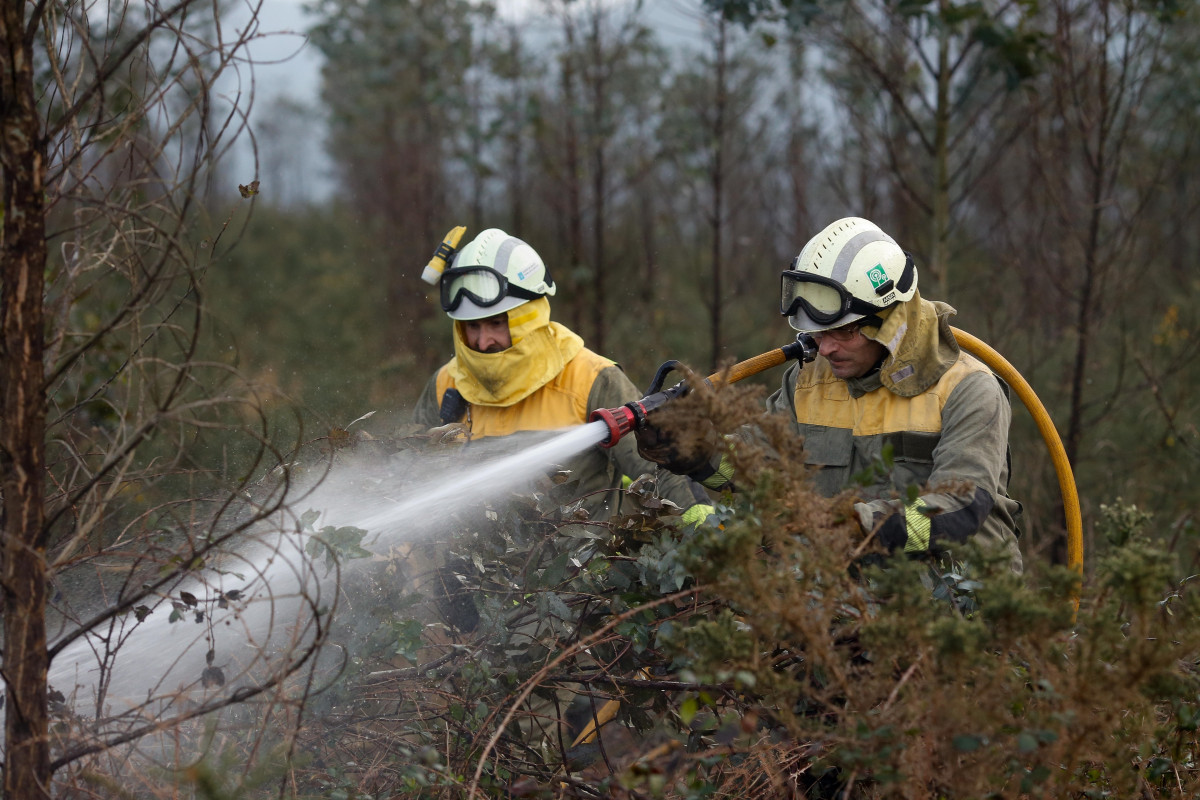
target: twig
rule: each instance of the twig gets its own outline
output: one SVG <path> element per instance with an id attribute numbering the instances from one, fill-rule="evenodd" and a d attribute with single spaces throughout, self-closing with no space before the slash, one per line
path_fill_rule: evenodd
<path id="1" fill-rule="evenodd" d="M 909 667 L 904 673 L 891 692 L 880 710 L 885 711 L 889 709 L 895 701 L 901 688 L 905 684 L 915 671 L 923 658 L 923 654 L 919 654 L 915 661 Z"/>
<path id="2" fill-rule="evenodd" d="M 607 634 L 622 622 L 644 611 L 697 593 L 701 587 L 695 586 L 631 609 L 615 617 L 591 635 L 571 645 L 527 680 L 523 685 L 520 693 L 507 712 L 481 752 L 469 789 L 467 800 L 473 800 L 477 793 L 485 762 L 519 707 L 552 669 L 593 644 Z"/>

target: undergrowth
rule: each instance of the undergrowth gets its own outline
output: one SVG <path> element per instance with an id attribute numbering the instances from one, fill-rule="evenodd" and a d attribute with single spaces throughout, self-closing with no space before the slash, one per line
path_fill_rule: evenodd
<path id="1" fill-rule="evenodd" d="M 724 433 L 753 422 L 760 432 L 736 448 L 738 490 L 714 498 L 716 514 L 698 528 L 681 529 L 677 509 L 655 498 L 653 476 L 643 476 L 627 489 L 626 513 L 601 525 L 580 517 L 570 473 L 554 470 L 537 489 L 483 509 L 462 509 L 450 539 L 377 557 L 343 582 L 357 624 L 336 626 L 330 637 L 346 648 L 346 661 L 290 720 L 300 731 L 295 747 L 276 757 L 271 791 L 281 796 L 347 798 L 578 797 L 652 798 L 796 797 L 813 798 L 1180 798 L 1200 795 L 1195 758 L 1200 711 L 1196 595 L 1155 537 L 1151 517 L 1114 499 L 1094 525 L 1107 544 L 1082 584 L 1072 570 L 1041 565 L 1018 577 L 984 553 L 965 547 L 936 560 L 885 557 L 854 523 L 849 497 L 823 498 L 810 488 L 800 446 L 782 420 L 761 418 L 761 395 L 737 388 L 691 394 L 676 404 L 683 430 L 712 423 Z M 257 795 L 250 787 L 204 783 L 195 776 L 218 773 L 211 757 L 189 774 L 201 797 Z M 423 450 L 439 446 L 406 438 L 416 466 Z"/>

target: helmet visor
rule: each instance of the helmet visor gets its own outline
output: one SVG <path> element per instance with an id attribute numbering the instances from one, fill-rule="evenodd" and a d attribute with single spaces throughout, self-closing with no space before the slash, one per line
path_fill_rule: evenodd
<path id="1" fill-rule="evenodd" d="M 830 278 L 798 270 L 784 270 L 781 279 L 781 315 L 792 316 L 802 310 L 812 321 L 822 326 L 832 326 L 848 314 L 869 315 L 882 309 L 853 295 L 840 283 Z"/>
<path id="2" fill-rule="evenodd" d="M 513 296 L 527 299 L 535 299 L 538 294 L 518 286 L 510 284 L 502 274 L 491 268 L 482 266 L 448 268 L 443 274 L 440 282 L 441 304 L 444 311 L 449 312 L 456 310 L 465 298 L 482 308 L 494 306 L 507 296 Z"/>

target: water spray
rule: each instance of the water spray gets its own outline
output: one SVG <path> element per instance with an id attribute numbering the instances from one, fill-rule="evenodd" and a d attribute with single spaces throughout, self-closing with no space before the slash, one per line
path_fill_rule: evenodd
<path id="1" fill-rule="evenodd" d="M 680 367 L 679 362 L 672 360 L 663 363 L 658 369 L 645 397 L 615 408 L 594 410 L 589 418 L 589 422 L 603 421 L 608 429 L 607 437 L 599 444 L 604 448 L 611 448 L 626 434 L 645 427 L 648 414 L 670 401 L 686 394 L 691 388 L 684 380 L 666 390 L 662 389 L 666 376 Z M 818 353 L 818 344 L 809 334 L 800 333 L 794 342 L 737 363 L 704 379 L 709 386 L 733 383 L 796 358 L 803 364 L 813 361 Z"/>

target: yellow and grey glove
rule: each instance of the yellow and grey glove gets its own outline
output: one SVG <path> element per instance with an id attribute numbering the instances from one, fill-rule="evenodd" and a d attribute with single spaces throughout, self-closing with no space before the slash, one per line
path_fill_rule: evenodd
<path id="1" fill-rule="evenodd" d="M 894 500 L 877 500 L 855 504 L 855 511 L 864 530 L 869 533 L 875 530 L 877 539 L 890 551 L 901 550 L 908 554 L 924 553 L 966 541 L 981 529 L 994 505 L 994 497 L 982 488 L 966 485 L 952 492 L 927 493 L 906 501 Z"/>
<path id="2" fill-rule="evenodd" d="M 919 497 L 911 502 L 903 504 L 900 508 L 886 501 L 862 502 L 853 505 L 861 526 L 867 532 L 876 531 L 876 538 L 890 552 L 901 550 L 906 553 L 923 553 L 930 549 L 931 532 L 932 528 L 931 516 L 934 510 Z"/>
<path id="3" fill-rule="evenodd" d="M 714 527 L 719 526 L 719 522 L 715 516 L 715 508 L 711 505 L 703 503 L 697 503 L 685 510 L 681 517 L 681 527 L 685 528 L 696 527 L 702 524 L 709 524 L 710 518 Z"/>

